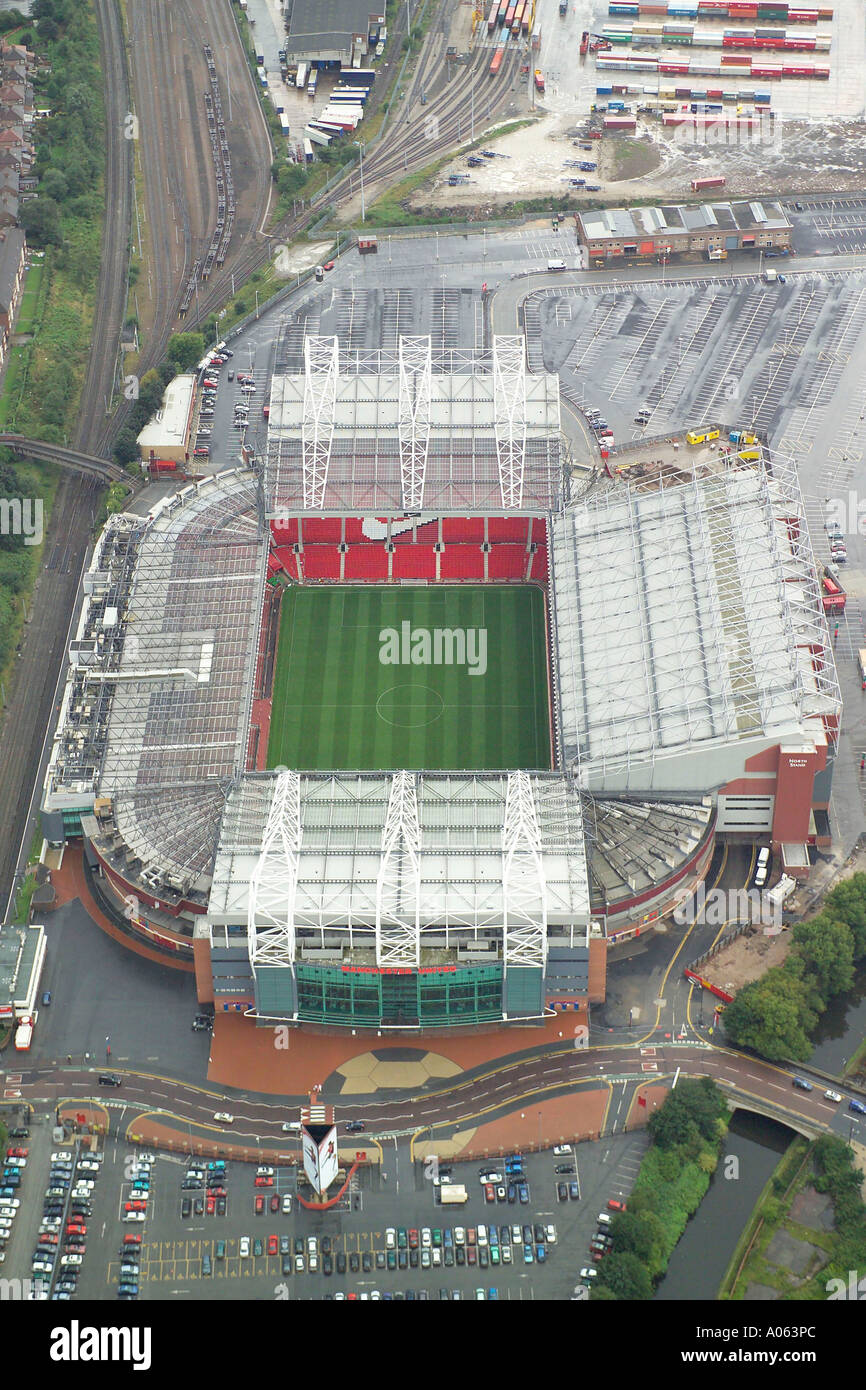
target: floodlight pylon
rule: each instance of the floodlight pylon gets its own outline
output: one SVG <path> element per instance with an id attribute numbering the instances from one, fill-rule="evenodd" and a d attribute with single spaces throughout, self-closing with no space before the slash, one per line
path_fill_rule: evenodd
<path id="1" fill-rule="evenodd" d="M 516 509 L 522 506 L 524 485 L 526 441 L 526 382 L 524 341 L 521 336 L 495 335 L 493 347 L 494 397 L 494 419 L 502 506 L 506 509 Z"/>
<path id="2" fill-rule="evenodd" d="M 408 513 L 422 510 L 430 432 L 430 423 L 432 361 L 431 340 L 429 336 L 401 337 L 399 344 L 399 433 L 401 464 L 402 500 L 404 511 Z"/>
<path id="3" fill-rule="evenodd" d="M 542 863 L 542 843 L 531 780 L 527 773 L 517 771 L 508 774 L 502 844 L 504 919 L 503 937 L 505 970 L 520 966 L 544 967 L 547 953 L 547 889 Z"/>
<path id="4" fill-rule="evenodd" d="M 382 852 L 376 888 L 376 957 L 378 966 L 418 966 L 420 958 L 420 860 L 421 840 L 415 774 L 399 770 L 392 779 L 382 839 Z"/>
<path id="5" fill-rule="evenodd" d="M 339 363 L 337 337 L 307 336 L 304 340 L 305 379 L 302 429 L 303 451 L 303 485 L 305 509 L 321 509 L 324 503 L 334 429 Z"/>
<path id="6" fill-rule="evenodd" d="M 290 967 L 294 964 L 296 944 L 295 904 L 301 836 L 300 777 L 297 772 L 285 771 L 276 777 L 273 795 L 260 853 L 251 877 L 248 904 L 248 951 L 253 972 L 260 965 Z"/>

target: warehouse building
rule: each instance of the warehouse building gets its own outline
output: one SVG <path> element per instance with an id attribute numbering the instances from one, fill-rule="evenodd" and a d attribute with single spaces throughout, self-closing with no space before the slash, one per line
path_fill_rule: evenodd
<path id="1" fill-rule="evenodd" d="M 182 463 L 187 459 L 195 394 L 195 377 L 191 374 L 184 374 L 173 379 L 166 389 L 161 408 L 139 433 L 137 439 L 142 465 L 148 465 L 160 460 Z"/>
<path id="2" fill-rule="evenodd" d="M 718 259 L 732 251 L 791 247 L 791 225 L 780 203 L 772 200 L 638 208 L 599 209 L 576 215 L 576 226 L 579 243 L 586 247 L 591 262 L 623 258 L 638 260 L 701 252 L 710 259 Z"/>
<path id="3" fill-rule="evenodd" d="M 305 61 L 320 65 L 337 64 L 350 67 L 368 54 L 370 33 L 385 24 L 384 5 L 381 14 L 371 10 L 370 0 L 287 0 L 285 11 L 287 38 L 285 47 L 289 61 Z"/>

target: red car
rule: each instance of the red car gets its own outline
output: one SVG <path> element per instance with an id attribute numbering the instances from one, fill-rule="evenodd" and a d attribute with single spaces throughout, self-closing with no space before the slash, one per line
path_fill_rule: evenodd
<path id="1" fill-rule="evenodd" d="M 124 1236 L 123 1241 L 124 1246 L 141 1246 L 142 1242 L 142 1236 L 137 1233 L 133 1234 L 128 1234 Z"/>
<path id="2" fill-rule="evenodd" d="M 146 1202 L 142 1200 L 135 1200 L 124 1204 L 124 1211 L 128 1212 L 132 1212 L 136 1211 L 141 1212 L 146 1212 Z"/>
<path id="3" fill-rule="evenodd" d="M 419 1239 L 418 1229 L 413 1228 L 408 1231 L 408 1244 L 410 1249 L 418 1249 Z"/>
<path id="4" fill-rule="evenodd" d="M 620 1212 L 626 1210 L 626 1203 L 622 1201 L 614 1199 L 610 1199 L 607 1203 L 608 1210 Z"/>
<path id="5" fill-rule="evenodd" d="M 279 1211 L 280 1203 L 280 1198 L 278 1193 L 273 1193 L 270 1199 L 270 1210 L 273 1214 Z"/>
<path id="6" fill-rule="evenodd" d="M 66 1228 L 66 1236 L 75 1235 L 86 1235 L 87 1231 L 86 1224 L 82 1222 L 68 1222 Z"/>
<path id="7" fill-rule="evenodd" d="M 209 1196 L 216 1198 L 224 1197 L 227 1196 L 227 1190 L 223 1187 L 220 1186 L 209 1189 Z"/>
<path id="8" fill-rule="evenodd" d="M 276 1255 L 278 1252 L 278 1239 L 276 1235 L 272 1235 L 268 1237 L 267 1244 L 267 1251 L 268 1255 Z"/>
<path id="9" fill-rule="evenodd" d="M 27 1158 L 29 1154 L 29 1149 L 24 1147 L 11 1147 L 7 1149 L 7 1157 L 12 1158 Z"/>
<path id="10" fill-rule="evenodd" d="M 59 1244 L 59 1239 L 56 1234 L 44 1233 L 39 1237 L 38 1245 L 55 1246 Z"/>
<path id="11" fill-rule="evenodd" d="M 265 1200 L 263 1196 L 259 1195 L 255 1199 L 255 1215 L 262 1215 L 264 1211 Z"/>
<path id="12" fill-rule="evenodd" d="M 323 265 L 323 269 L 327 272 L 332 270 L 335 265 L 335 261 L 329 261 Z"/>
<path id="13" fill-rule="evenodd" d="M 216 1200 L 214 1196 L 210 1195 L 206 1201 L 206 1215 L 213 1215 L 215 1211 Z"/>
<path id="14" fill-rule="evenodd" d="M 488 1183 L 484 1185 L 484 1195 L 487 1202 L 492 1204 L 496 1199 L 495 1189 L 493 1184 Z"/>
<path id="15" fill-rule="evenodd" d="M 273 1187 L 273 1178 L 268 1176 L 257 1176 L 254 1181 L 254 1185 L 257 1187 Z"/>
<path id="16" fill-rule="evenodd" d="M 65 1246 L 64 1253 L 67 1254 L 74 1254 L 83 1256 L 86 1252 L 86 1246 L 82 1243 L 73 1243 Z"/>

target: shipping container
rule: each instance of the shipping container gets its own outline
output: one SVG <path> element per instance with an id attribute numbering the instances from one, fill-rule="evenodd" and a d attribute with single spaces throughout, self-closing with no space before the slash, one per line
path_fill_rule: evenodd
<path id="1" fill-rule="evenodd" d="M 296 87 L 302 90 L 306 88 L 309 66 L 306 62 L 301 62 L 298 67 L 296 81 Z"/>
<path id="2" fill-rule="evenodd" d="M 283 112 L 279 114 L 279 120 L 282 134 L 288 137 L 290 130 L 288 116 Z"/>
<path id="3" fill-rule="evenodd" d="M 340 84 L 351 87 L 362 87 L 371 88 L 374 84 L 376 75 L 374 69 L 342 69 L 340 73 Z"/>
<path id="4" fill-rule="evenodd" d="M 304 139 L 303 145 L 305 162 L 308 163 L 312 163 L 314 158 L 312 144 L 308 137 Z"/>
<path id="5" fill-rule="evenodd" d="M 723 175 L 718 177 L 710 177 L 691 180 L 691 190 L 696 192 L 708 189 L 724 187 L 726 183 L 726 179 Z"/>
<path id="6" fill-rule="evenodd" d="M 505 22 L 506 28 L 510 30 L 513 23 L 516 5 L 515 4 L 515 0 L 511 0 L 506 11 Z"/>
<path id="7" fill-rule="evenodd" d="M 514 17 L 511 28 L 513 36 L 519 36 L 521 32 L 522 23 L 524 12 L 529 0 L 517 0 Z"/>
<path id="8" fill-rule="evenodd" d="M 335 134 L 319 127 L 317 124 L 312 123 L 305 128 L 304 135 L 313 143 L 321 146 L 328 147 Z"/>
<path id="9" fill-rule="evenodd" d="M 503 59 L 505 51 L 504 46 L 500 46 L 495 52 L 489 68 L 489 75 L 494 76 L 499 72 Z"/>
<path id="10" fill-rule="evenodd" d="M 499 0 L 493 0 L 488 16 L 487 25 L 489 34 L 494 32 L 497 20 L 499 7 Z"/>

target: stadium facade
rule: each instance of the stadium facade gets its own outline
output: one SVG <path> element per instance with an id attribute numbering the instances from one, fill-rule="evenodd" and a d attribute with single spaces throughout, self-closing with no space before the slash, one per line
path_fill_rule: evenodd
<path id="1" fill-rule="evenodd" d="M 153 942 L 194 956 L 200 998 L 257 1020 L 397 1031 L 530 1022 L 602 999 L 609 948 L 650 928 L 690 894 L 706 872 L 718 835 L 772 842 L 788 872 L 802 876 L 824 827 L 841 705 L 796 476 L 789 460 L 765 457 L 757 466 L 716 456 L 651 487 L 613 479 L 573 498 L 555 375 L 526 372 L 523 339 L 499 338 L 482 353 L 433 353 L 429 338 L 402 339 L 395 352 L 349 353 L 336 338 L 307 338 L 304 372 L 272 379 L 267 456 L 246 468 L 193 483 L 143 517 L 111 517 L 94 553 L 45 789 L 42 818 L 50 840 L 81 834 L 95 887 Z M 269 768 L 267 746 L 280 604 L 295 585 L 536 584 L 545 592 L 551 762 L 542 768 Z"/>

